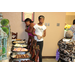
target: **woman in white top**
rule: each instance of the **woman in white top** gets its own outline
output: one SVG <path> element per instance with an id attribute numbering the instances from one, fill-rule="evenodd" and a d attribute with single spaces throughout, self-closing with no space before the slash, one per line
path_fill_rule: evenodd
<path id="1" fill-rule="evenodd" d="M 41 14 L 38 18 L 39 22 L 38 24 L 34 25 L 33 30 L 34 39 L 37 41 L 37 45 L 39 45 L 40 49 L 39 58 L 39 62 L 42 62 L 42 54 L 43 42 L 43 37 L 47 36 L 46 35 L 46 26 L 43 24 L 44 22 L 45 17 L 42 15 Z"/>

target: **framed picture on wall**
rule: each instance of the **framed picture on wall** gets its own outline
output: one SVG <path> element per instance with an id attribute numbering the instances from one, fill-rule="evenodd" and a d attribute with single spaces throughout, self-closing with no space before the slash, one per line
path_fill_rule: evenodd
<path id="1" fill-rule="evenodd" d="M 33 22 L 34 20 L 34 12 L 22 12 L 22 21 L 25 22 L 23 21 L 27 18 L 30 18 Z"/>

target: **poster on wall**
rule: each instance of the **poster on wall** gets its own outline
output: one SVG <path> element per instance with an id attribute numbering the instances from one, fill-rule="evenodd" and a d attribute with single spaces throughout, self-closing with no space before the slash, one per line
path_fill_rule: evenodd
<path id="1" fill-rule="evenodd" d="M 23 21 L 27 18 L 30 18 L 33 22 L 34 20 L 34 12 L 22 12 L 22 21 L 25 22 Z"/>

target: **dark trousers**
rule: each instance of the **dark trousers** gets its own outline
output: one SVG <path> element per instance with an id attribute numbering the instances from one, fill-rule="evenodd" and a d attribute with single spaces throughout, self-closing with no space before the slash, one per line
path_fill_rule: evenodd
<path id="1" fill-rule="evenodd" d="M 39 62 L 42 62 L 42 51 L 43 45 L 43 41 L 39 41 L 38 43 L 37 41 L 37 46 L 38 44 L 40 48 L 39 57 Z"/>

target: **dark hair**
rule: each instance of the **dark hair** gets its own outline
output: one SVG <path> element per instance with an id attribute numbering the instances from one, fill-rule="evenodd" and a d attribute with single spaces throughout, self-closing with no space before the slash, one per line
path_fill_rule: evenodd
<path id="1" fill-rule="evenodd" d="M 38 17 L 39 21 L 42 17 L 44 19 L 46 18 L 42 15 L 41 15 Z"/>
<path id="2" fill-rule="evenodd" d="M 73 24 L 75 24 L 75 18 L 73 21 Z"/>
<path id="3" fill-rule="evenodd" d="M 23 21 L 25 22 L 30 21 L 30 23 L 34 23 L 33 22 L 30 18 L 27 18 Z"/>

